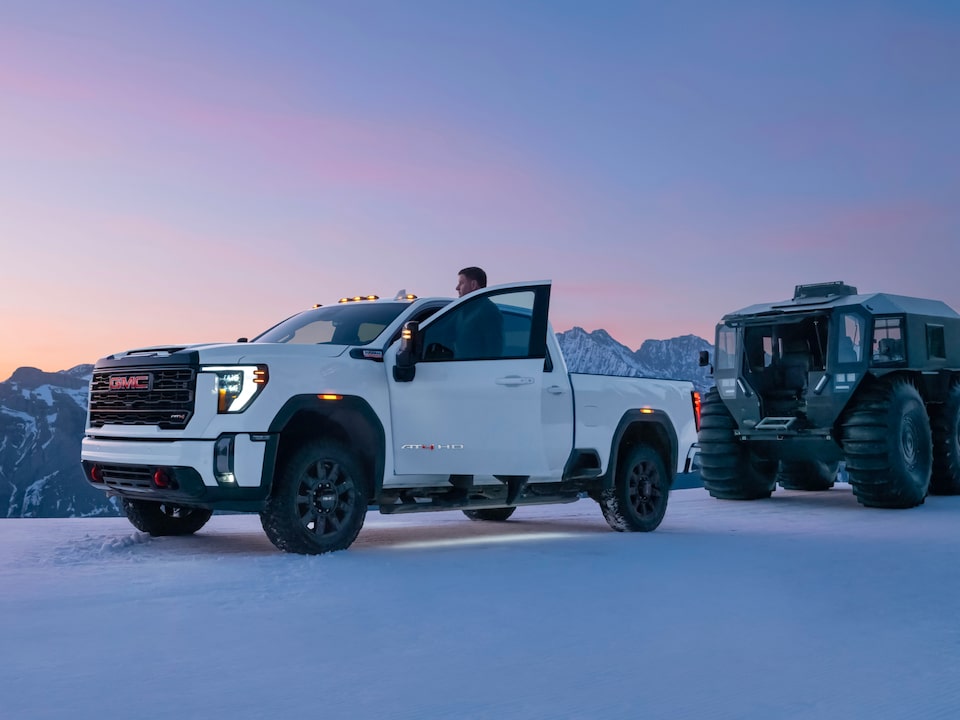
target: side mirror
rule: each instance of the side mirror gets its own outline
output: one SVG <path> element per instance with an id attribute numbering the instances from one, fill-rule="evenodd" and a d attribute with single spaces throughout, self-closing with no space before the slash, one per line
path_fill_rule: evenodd
<path id="1" fill-rule="evenodd" d="M 706 367 L 710 365 L 710 355 L 709 351 L 705 350 L 701 350 L 699 353 L 699 367 Z"/>
<path id="2" fill-rule="evenodd" d="M 236 342 L 239 343 L 244 343 L 248 342 L 248 338 L 244 337 L 239 337 Z"/>
<path id="3" fill-rule="evenodd" d="M 415 366 L 420 354 L 420 349 L 422 342 L 422 336 L 419 330 L 419 323 L 415 321 L 408 321 L 404 326 L 401 333 L 400 346 L 396 356 L 396 363 L 393 369 L 394 379 L 398 382 L 411 382 L 415 375 Z"/>

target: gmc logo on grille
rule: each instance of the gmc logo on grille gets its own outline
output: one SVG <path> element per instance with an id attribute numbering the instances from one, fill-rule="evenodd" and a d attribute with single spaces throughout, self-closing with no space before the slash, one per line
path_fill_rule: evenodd
<path id="1" fill-rule="evenodd" d="M 117 375 L 109 377 L 109 390 L 114 391 L 141 390 L 149 390 L 151 385 L 151 377 L 149 374 L 122 376 Z"/>

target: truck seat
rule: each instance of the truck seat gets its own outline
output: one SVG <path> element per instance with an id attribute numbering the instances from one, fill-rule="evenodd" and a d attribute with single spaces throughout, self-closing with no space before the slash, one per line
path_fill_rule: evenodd
<path id="1" fill-rule="evenodd" d="M 780 361 L 782 380 L 782 386 L 785 390 L 796 391 L 802 390 L 807 385 L 807 378 L 810 368 L 810 354 L 809 347 L 804 339 L 797 340 L 785 340 L 783 352 Z"/>

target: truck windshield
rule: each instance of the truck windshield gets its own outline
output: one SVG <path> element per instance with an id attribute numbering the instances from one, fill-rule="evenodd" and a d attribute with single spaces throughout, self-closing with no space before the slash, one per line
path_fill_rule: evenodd
<path id="1" fill-rule="evenodd" d="M 280 323 L 252 340 L 252 342 L 274 343 L 364 345 L 373 341 L 408 307 L 410 303 L 381 303 L 360 301 L 355 303 L 346 303 L 312 309 L 298 314 Z"/>

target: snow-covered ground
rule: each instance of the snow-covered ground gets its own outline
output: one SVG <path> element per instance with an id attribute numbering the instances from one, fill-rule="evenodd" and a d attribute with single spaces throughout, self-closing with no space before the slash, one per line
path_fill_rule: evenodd
<path id="1" fill-rule="evenodd" d="M 507 524 L 472 522 L 457 512 L 398 517 L 370 514 L 357 542 L 347 551 L 318 558 L 281 554 L 265 539 L 255 515 L 217 516 L 195 537 L 150 539 L 121 519 L 0 519 L 0 716 L 11 720 L 137 718 L 503 718 L 956 718 L 960 708 L 960 498 L 933 497 L 914 511 L 883 511 L 860 508 L 845 485 L 823 493 L 777 492 L 770 501 L 736 503 L 713 500 L 701 489 L 675 491 L 662 527 L 651 535 L 610 532 L 594 502 L 520 509 Z"/>

